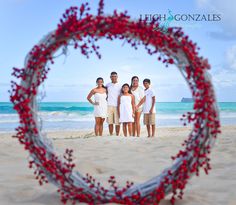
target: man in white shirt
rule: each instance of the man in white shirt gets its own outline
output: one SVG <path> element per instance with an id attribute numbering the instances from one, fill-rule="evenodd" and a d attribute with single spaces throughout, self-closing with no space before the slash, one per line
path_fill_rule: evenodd
<path id="1" fill-rule="evenodd" d="M 137 110 L 144 102 L 143 109 L 144 116 L 143 120 L 145 125 L 146 125 L 148 134 L 148 137 L 154 137 L 155 135 L 155 115 L 156 111 L 155 102 L 156 104 L 155 94 L 154 90 L 151 88 L 150 87 L 151 82 L 150 79 L 144 79 L 143 82 L 144 88 L 145 86 L 145 92 L 144 90 L 145 95 L 138 105 L 136 107 Z M 149 129 L 152 128 L 152 130 Z"/>
<path id="2" fill-rule="evenodd" d="M 111 72 L 110 79 L 111 77 L 111 82 L 106 85 L 108 97 L 107 99 L 108 109 L 107 111 L 108 113 L 107 121 L 109 125 L 109 131 L 110 135 L 113 135 L 113 124 L 115 124 L 116 130 L 116 135 L 119 136 L 120 130 L 120 126 L 118 114 L 117 110 L 118 102 L 118 96 L 119 96 L 121 91 L 121 87 L 119 83 L 118 82 L 118 76 L 116 72 Z"/>

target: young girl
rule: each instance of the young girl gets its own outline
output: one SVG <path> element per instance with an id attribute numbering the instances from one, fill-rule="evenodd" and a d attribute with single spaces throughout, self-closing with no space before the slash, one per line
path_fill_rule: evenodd
<path id="1" fill-rule="evenodd" d="M 118 98 L 118 110 L 119 122 L 122 123 L 123 123 L 123 130 L 124 136 L 127 136 L 127 125 L 128 127 L 129 137 L 132 133 L 132 124 L 134 121 L 135 104 L 135 100 L 133 95 L 131 93 L 130 88 L 128 84 L 124 84 L 122 87 L 121 91 L 121 95 Z"/>
<path id="2" fill-rule="evenodd" d="M 103 130 L 103 125 L 104 121 L 107 116 L 107 99 L 106 101 L 107 95 L 106 88 L 103 84 L 103 78 L 100 77 L 96 79 L 97 87 L 91 90 L 87 97 L 87 99 L 90 103 L 94 105 L 94 109 L 95 125 L 95 135 L 98 136 L 102 136 Z M 94 94 L 94 101 L 96 102 L 93 102 L 91 98 Z"/>

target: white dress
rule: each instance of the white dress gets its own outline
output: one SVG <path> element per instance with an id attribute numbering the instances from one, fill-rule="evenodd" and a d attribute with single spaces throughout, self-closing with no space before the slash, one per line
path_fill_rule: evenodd
<path id="1" fill-rule="evenodd" d="M 139 87 L 134 90 L 131 90 L 131 91 L 135 98 L 135 105 L 138 105 L 141 100 L 144 96 L 144 89 L 143 88 L 139 86 Z M 142 110 L 143 105 L 141 105 L 138 110 L 138 112 L 141 112 Z"/>
<path id="2" fill-rule="evenodd" d="M 105 93 L 96 93 L 95 92 L 94 97 L 95 102 L 97 102 L 100 104 L 98 105 L 94 105 L 94 115 L 95 117 L 99 117 L 106 118 L 107 116 L 107 102 L 106 97 L 107 99 L 107 94 Z"/>
<path id="3" fill-rule="evenodd" d="M 122 95 L 120 98 L 120 118 L 119 120 L 121 123 L 126 122 L 134 122 L 134 117 L 133 119 L 132 112 L 133 114 L 132 106 L 131 101 L 132 103 L 132 97 L 130 96 L 126 96 Z"/>

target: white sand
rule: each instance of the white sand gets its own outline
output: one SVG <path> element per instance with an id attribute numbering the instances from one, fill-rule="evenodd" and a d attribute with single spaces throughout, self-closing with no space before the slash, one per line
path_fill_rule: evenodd
<path id="1" fill-rule="evenodd" d="M 106 186 L 108 186 L 106 182 L 110 175 L 115 175 L 120 185 L 124 185 L 127 180 L 131 180 L 136 183 L 140 183 L 150 178 L 159 174 L 165 167 L 170 166 L 172 162 L 170 156 L 175 155 L 181 147 L 181 144 L 188 134 L 188 128 L 157 128 L 158 137 L 154 138 L 149 138 L 143 137 L 139 138 L 131 137 L 94 137 L 91 132 L 54 132 L 48 133 L 49 137 L 53 138 L 54 144 L 60 154 L 67 148 L 73 149 L 77 169 L 84 174 L 88 172 L 94 176 Z M 228 126 L 222 128 L 223 132 L 219 137 L 211 155 L 213 169 L 208 176 L 202 173 L 200 177 L 193 177 L 189 183 L 185 192 L 184 199 L 177 201 L 176 205 L 236 205 L 236 126 Z M 28 153 L 24 151 L 22 146 L 18 143 L 17 139 L 12 138 L 10 134 L 0 134 L 0 205 L 55 205 L 60 204 L 60 198 L 56 191 L 56 187 L 50 184 L 40 187 L 34 177 L 33 170 L 28 168 L 28 163 L 27 159 Z M 166 198 L 161 204 L 166 205 L 170 203 Z M 144 137 L 145 132 L 141 133 Z"/>

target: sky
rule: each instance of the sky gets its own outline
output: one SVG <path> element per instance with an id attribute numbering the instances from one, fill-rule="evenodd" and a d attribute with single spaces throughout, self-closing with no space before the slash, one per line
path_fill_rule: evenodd
<path id="1" fill-rule="evenodd" d="M 130 83 L 131 76 L 135 75 L 139 76 L 141 83 L 144 78 L 151 78 L 151 83 L 157 94 L 157 101 L 162 102 L 176 102 L 180 101 L 182 97 L 192 97 L 187 85 L 176 66 L 171 66 L 167 68 L 162 64 L 156 60 L 156 56 L 149 56 L 141 46 L 137 51 L 120 40 L 110 41 L 101 38 L 98 43 L 102 57 L 100 60 L 93 54 L 88 60 L 85 56 L 81 55 L 79 50 L 69 49 L 68 55 L 57 58 L 48 75 L 48 79 L 43 84 L 40 88 L 39 97 L 44 97 L 42 101 L 49 102 L 64 102 L 68 101 L 72 102 L 85 101 L 90 90 L 96 86 L 95 82 L 97 77 L 103 77 L 106 84 L 110 81 L 109 76 L 111 71 L 117 71 L 120 83 Z M 105 14 L 108 15 L 112 13 L 114 9 L 121 11 L 127 10 L 132 19 L 136 20 L 139 19 L 141 14 L 168 14 L 169 9 L 173 15 L 178 14 L 221 14 L 221 21 L 193 21 L 189 22 L 183 21 L 175 21 L 170 23 L 170 26 L 181 26 L 186 34 L 201 48 L 200 53 L 204 58 L 208 58 L 211 68 L 210 72 L 215 89 L 218 102 L 231 102 L 236 101 L 236 28 L 235 21 L 236 23 L 236 1 L 232 0 L 191 0 L 193 1 L 181 0 L 176 1 L 170 0 L 137 0 L 133 1 L 117 0 L 105 0 Z M 58 22 L 65 10 L 71 6 L 77 6 L 86 1 L 72 0 L 0 0 L 0 24 L 1 28 L 0 37 L 0 102 L 9 100 L 10 81 L 15 79 L 11 76 L 12 68 L 15 67 L 22 68 L 24 65 L 24 58 L 33 46 L 39 42 L 41 38 L 49 32 L 56 29 Z M 98 0 L 90 0 L 91 14 L 97 14 Z"/>

